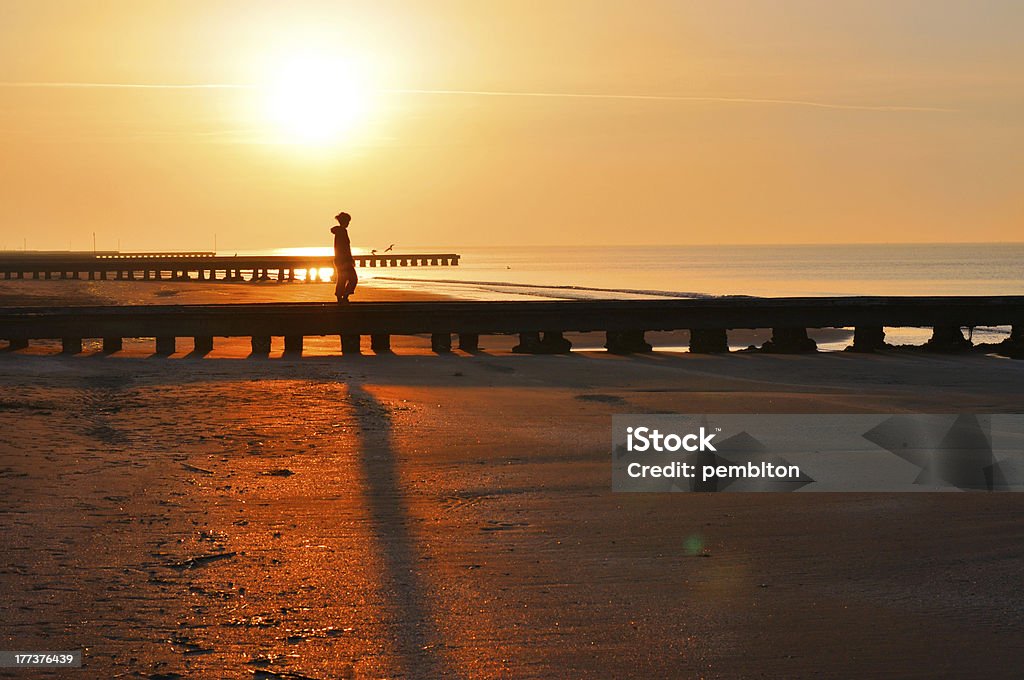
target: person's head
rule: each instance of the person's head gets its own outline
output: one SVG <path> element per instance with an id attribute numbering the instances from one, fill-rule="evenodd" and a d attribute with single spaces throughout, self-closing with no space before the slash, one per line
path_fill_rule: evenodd
<path id="1" fill-rule="evenodd" d="M 351 220 L 351 216 L 346 212 L 339 212 L 335 217 L 341 227 L 348 227 Z"/>

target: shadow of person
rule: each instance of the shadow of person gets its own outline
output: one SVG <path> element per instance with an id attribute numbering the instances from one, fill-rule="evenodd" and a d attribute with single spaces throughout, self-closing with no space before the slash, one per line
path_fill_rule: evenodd
<path id="1" fill-rule="evenodd" d="M 405 494 L 398 469 L 398 461 L 392 440 L 393 425 L 390 410 L 360 384 L 348 384 L 348 396 L 359 427 L 362 468 L 367 508 L 374 537 L 377 541 L 384 570 L 380 577 L 380 590 L 392 598 L 395 614 L 390 626 L 394 633 L 394 647 L 401 667 L 399 676 L 420 678 L 458 677 L 442 653 L 443 647 L 420 570 L 423 564 L 416 546 L 416 541 L 409 528 L 412 520 L 405 501 Z"/>

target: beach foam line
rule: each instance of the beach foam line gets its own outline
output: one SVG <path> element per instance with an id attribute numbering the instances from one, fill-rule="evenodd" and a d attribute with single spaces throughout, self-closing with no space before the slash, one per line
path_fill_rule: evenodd
<path id="1" fill-rule="evenodd" d="M 435 283 L 449 285 L 459 285 L 483 287 L 490 287 L 501 293 L 502 289 L 511 288 L 517 289 L 517 294 L 544 296 L 540 291 L 548 290 L 585 293 L 594 292 L 689 299 L 710 299 L 720 297 L 754 297 L 752 296 L 718 296 L 706 293 L 692 292 L 679 292 L 641 289 L 609 288 L 590 287 L 573 285 L 549 285 L 482 281 L 379 276 L 372 279 L 390 281 Z M 536 291 L 532 293 L 528 292 L 518 292 L 527 290 Z"/>

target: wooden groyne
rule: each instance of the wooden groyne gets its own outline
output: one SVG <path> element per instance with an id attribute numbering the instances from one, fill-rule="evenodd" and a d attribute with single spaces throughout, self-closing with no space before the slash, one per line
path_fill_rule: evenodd
<path id="1" fill-rule="evenodd" d="M 270 255 L 264 256 L 219 256 L 211 252 L 107 253 L 94 254 L 0 254 L 0 276 L 4 279 L 136 280 L 289 282 L 300 281 L 312 282 L 322 279 L 321 270 L 334 270 L 333 256 Z M 433 253 L 353 255 L 358 267 L 430 267 L 457 266 L 461 256 L 450 253 Z"/>
<path id="2" fill-rule="evenodd" d="M 809 328 L 854 328 L 853 351 L 871 352 L 885 347 L 885 327 L 926 327 L 934 330 L 928 348 L 937 351 L 962 351 L 972 346 L 961 329 L 980 326 L 1012 326 L 1010 337 L 1004 345 L 1010 355 L 1019 355 L 1024 347 L 1024 296 L 983 296 L 971 297 L 718 298 L 677 300 L 480 302 L 446 301 L 419 302 L 289 303 L 206 305 L 0 308 L 0 339 L 7 340 L 11 349 L 25 348 L 34 339 L 59 339 L 66 353 L 80 353 L 84 338 L 102 339 L 105 352 L 120 351 L 123 338 L 154 338 L 157 354 L 174 353 L 177 338 L 191 338 L 198 353 L 211 351 L 215 337 L 250 337 L 254 354 L 268 354 L 272 337 L 283 337 L 287 352 L 301 352 L 305 336 L 340 336 L 342 353 L 358 353 L 361 336 L 370 336 L 374 351 L 389 351 L 391 335 L 428 335 L 434 352 L 450 352 L 454 335 L 461 350 L 476 351 L 481 335 L 519 335 L 519 343 L 513 351 L 525 353 L 562 353 L 572 349 L 565 332 L 604 332 L 608 351 L 621 354 L 652 351 L 645 334 L 651 331 L 690 330 L 690 351 L 702 353 L 728 352 L 728 330 L 771 328 L 772 336 L 761 350 L 782 353 L 814 351 L 814 342 L 806 335 Z"/>

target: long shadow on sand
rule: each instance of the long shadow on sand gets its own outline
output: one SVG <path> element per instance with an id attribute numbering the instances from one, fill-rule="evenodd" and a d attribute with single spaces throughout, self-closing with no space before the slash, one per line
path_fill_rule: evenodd
<path id="1" fill-rule="evenodd" d="M 350 383 L 348 387 L 349 397 L 360 431 L 362 469 L 366 493 L 366 504 L 372 528 L 379 547 L 383 570 L 379 581 L 382 592 L 393 605 L 390 624 L 394 634 L 393 647 L 401 667 L 399 676 L 419 678 L 458 677 L 445 659 L 439 633 L 420 573 L 422 563 L 409 527 L 411 518 L 406 505 L 392 438 L 393 425 L 390 412 L 376 397 L 360 385 Z"/>

